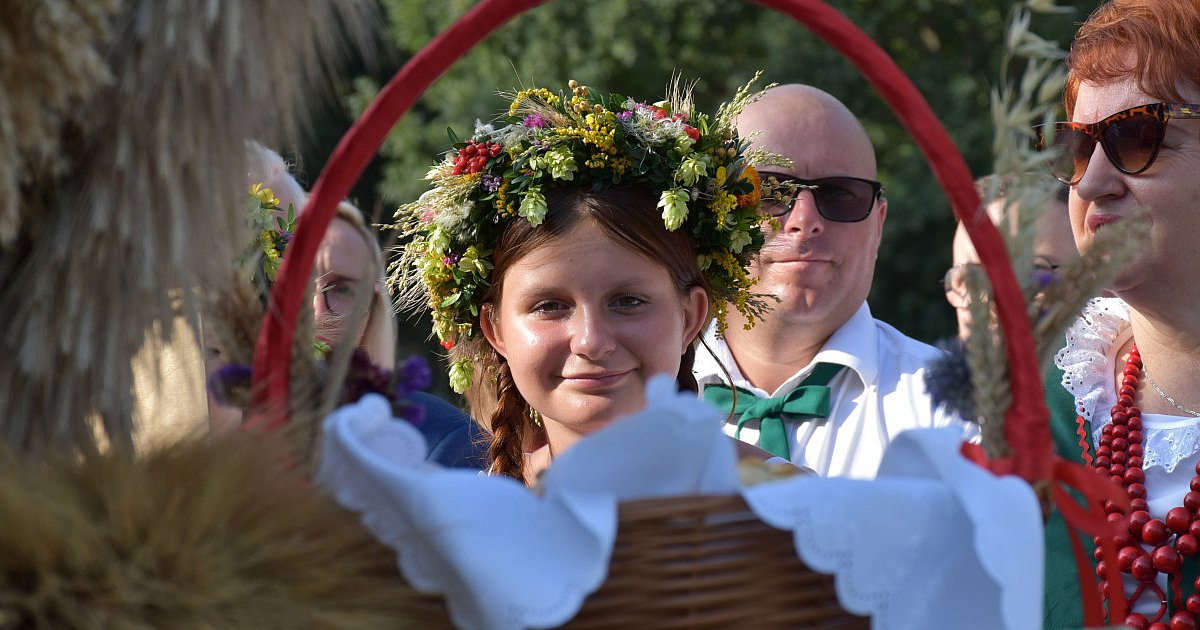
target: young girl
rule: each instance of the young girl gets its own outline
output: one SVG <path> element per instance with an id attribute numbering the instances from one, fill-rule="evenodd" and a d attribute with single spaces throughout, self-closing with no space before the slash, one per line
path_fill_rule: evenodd
<path id="1" fill-rule="evenodd" d="M 763 305 L 751 297 L 745 266 L 761 244 L 758 178 L 729 122 L 751 98 L 745 88 L 713 118 L 692 112 L 690 99 L 680 94 L 662 104 L 648 105 L 613 95 L 603 97 L 571 81 L 571 94 L 556 95 L 542 88 L 516 93 L 504 127 L 482 126 L 429 174 L 434 188 L 397 212 L 398 228 L 412 237 L 394 277 L 411 303 L 426 303 L 433 309 L 434 329 L 451 355 L 451 386 L 467 395 L 473 417 L 491 433 L 490 471 L 529 481 L 578 439 L 643 406 L 645 382 L 654 374 L 674 374 L 681 388 L 697 390 L 691 372 L 695 340 L 711 315 L 722 321 L 729 303 L 752 317 Z"/>

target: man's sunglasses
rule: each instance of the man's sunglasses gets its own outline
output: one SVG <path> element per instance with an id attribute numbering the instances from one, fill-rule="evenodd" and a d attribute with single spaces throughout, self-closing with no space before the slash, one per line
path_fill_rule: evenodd
<path id="1" fill-rule="evenodd" d="M 830 221 L 848 223 L 862 221 L 869 216 L 883 191 L 883 185 L 877 181 L 853 177 L 831 177 L 808 180 L 783 174 L 765 172 L 761 174 L 763 194 L 762 209 L 775 218 L 787 215 L 793 208 L 802 190 L 809 190 L 813 195 L 818 213 L 823 218 Z"/>
<path id="2" fill-rule="evenodd" d="M 1134 107 L 1114 114 L 1094 123 L 1057 122 L 1053 124 L 1053 145 L 1048 146 L 1046 125 L 1034 126 L 1038 150 L 1054 149 L 1056 153 L 1048 163 L 1050 170 L 1057 179 L 1069 185 L 1077 184 L 1083 176 L 1098 142 L 1109 160 L 1120 171 L 1129 174 L 1142 173 L 1152 165 L 1163 142 L 1168 121 L 1172 119 L 1200 118 L 1200 105 L 1188 104 L 1154 103 Z"/>

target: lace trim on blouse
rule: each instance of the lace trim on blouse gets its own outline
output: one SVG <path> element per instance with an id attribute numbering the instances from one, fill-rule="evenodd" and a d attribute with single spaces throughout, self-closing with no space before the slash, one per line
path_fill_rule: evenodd
<path id="1" fill-rule="evenodd" d="M 1118 350 L 1131 336 L 1128 304 L 1117 298 L 1093 298 L 1084 308 L 1080 316 L 1066 332 L 1066 344 L 1055 356 L 1055 364 L 1064 371 L 1062 386 L 1075 397 L 1077 413 L 1092 423 L 1094 445 L 1098 444 L 1108 410 L 1115 402 L 1114 366 Z M 1200 450 L 1200 422 L 1177 423 L 1178 417 L 1164 414 L 1144 414 L 1144 468 L 1161 467 L 1171 474 L 1179 463 Z"/>

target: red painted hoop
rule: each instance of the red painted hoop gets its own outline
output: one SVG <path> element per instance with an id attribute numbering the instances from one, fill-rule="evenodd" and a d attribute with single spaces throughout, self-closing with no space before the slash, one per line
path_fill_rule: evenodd
<path id="1" fill-rule="evenodd" d="M 1026 314 L 1024 297 L 1011 266 L 1001 235 L 991 221 L 972 221 L 980 202 L 970 172 L 957 148 L 921 94 L 888 54 L 844 16 L 821 0 L 753 0 L 758 3 L 786 14 L 804 25 L 851 61 L 891 107 L 920 147 L 951 203 L 955 216 L 963 222 L 994 290 L 998 319 L 1005 336 L 1012 395 L 1012 402 L 1005 416 L 1006 437 L 1013 453 L 1010 461 L 992 463 L 992 469 L 998 472 L 1012 472 L 1031 482 L 1051 478 L 1053 461 L 1052 440 L 1048 424 L 1049 413 L 1046 406 L 1031 326 Z"/>
<path id="2" fill-rule="evenodd" d="M 951 202 L 955 215 L 964 222 L 994 289 L 999 320 L 1006 337 L 1013 401 L 1006 415 L 1006 432 L 1013 454 L 1009 461 L 992 463 L 996 472 L 1013 472 L 1030 481 L 1051 479 L 1053 462 L 1047 410 L 1023 296 L 997 229 L 989 222 L 970 221 L 980 201 L 963 158 L 919 91 L 886 53 L 843 15 L 821 0 L 753 0 L 762 5 L 794 18 L 849 59 L 889 104 L 917 142 Z M 264 319 L 257 345 L 253 373 L 257 407 L 265 411 L 265 427 L 270 431 L 285 425 L 293 331 L 318 245 L 335 212 L 338 201 L 348 193 L 393 126 L 433 82 L 478 42 L 519 14 L 547 0 L 483 0 L 412 58 L 379 93 L 376 99 L 340 141 L 314 187 L 283 261 L 272 296 L 277 308 Z"/>
<path id="3" fill-rule="evenodd" d="M 1097 535 L 1106 525 L 1099 504 L 1106 494 L 1085 469 L 1055 457 L 1030 323 L 1025 313 L 1024 300 L 999 232 L 990 221 L 971 221 L 980 202 L 963 158 L 919 91 L 883 50 L 841 14 L 821 0 L 751 0 L 796 19 L 850 60 L 887 102 L 917 142 L 951 202 L 955 215 L 964 223 L 994 289 L 999 322 L 1005 334 L 1013 400 L 1005 416 L 1007 438 L 1013 455 L 987 464 L 995 473 L 1015 473 L 1030 482 L 1051 482 L 1054 499 L 1073 528 Z M 431 83 L 478 42 L 519 14 L 547 0 L 483 0 L 412 58 L 391 80 L 341 140 L 316 183 L 280 269 L 272 297 L 276 306 L 264 318 L 256 348 L 253 370 L 255 405 L 267 430 L 277 430 L 287 422 L 288 384 L 294 329 L 319 242 L 334 215 L 338 201 L 345 196 L 383 142 L 387 133 Z M 1075 549 L 1088 625 L 1097 625 L 1104 616 L 1095 582 L 1088 586 L 1089 566 L 1081 549 Z M 1073 503 L 1060 485 L 1064 483 L 1082 490 L 1088 496 L 1091 515 Z M 1104 548 L 1111 574 L 1116 570 L 1115 549 Z M 1125 602 L 1113 601 L 1119 619 Z"/>
<path id="4" fill-rule="evenodd" d="M 366 111 L 341 140 L 317 181 L 283 263 L 273 295 L 279 316 L 265 318 L 254 358 L 254 379 L 260 408 L 276 410 L 266 421 L 266 428 L 277 428 L 286 423 L 288 366 L 292 357 L 292 334 L 308 275 L 320 241 L 336 210 L 337 202 L 348 193 L 390 130 L 422 93 L 469 49 L 513 18 L 546 0 L 484 0 L 435 38 L 393 77 Z M 960 220 L 971 218 L 980 203 L 971 176 L 961 155 L 922 95 L 886 52 L 835 9 L 820 0 L 755 0 L 759 4 L 793 17 L 851 61 L 894 110 L 922 150 Z M 1024 300 L 999 232 L 990 222 L 964 221 L 995 291 L 997 313 L 1007 339 L 1013 402 L 1006 415 L 1006 428 L 1014 453 L 1011 462 L 997 465 L 1030 481 L 1051 478 L 1050 436 L 1046 406 Z"/>

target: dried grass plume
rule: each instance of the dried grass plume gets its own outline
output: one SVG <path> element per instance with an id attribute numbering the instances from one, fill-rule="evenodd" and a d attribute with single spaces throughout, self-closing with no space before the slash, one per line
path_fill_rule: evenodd
<path id="1" fill-rule="evenodd" d="M 346 33 L 364 34 L 375 4 L 361 0 L 217 0 L 193 3 L 183 0 L 11 0 L 0 23 L 0 307 L 5 323 L 0 332 L 0 441 L 25 452 L 95 450 L 96 430 L 113 446 L 130 445 L 133 372 L 129 364 L 154 323 L 172 321 L 172 290 L 182 297 L 183 313 L 194 319 L 196 286 L 220 286 L 247 235 L 240 214 L 244 192 L 246 138 L 276 143 L 295 130 L 314 83 L 325 79 Z"/>
<path id="2" fill-rule="evenodd" d="M 409 628 L 450 627 L 441 600 L 414 592 L 400 577 L 393 552 L 379 544 L 357 521 L 299 475 L 284 469 L 283 447 L 242 432 L 208 441 L 191 440 L 138 459 L 119 452 L 81 462 L 53 455 L 40 465 L 14 456 L 0 445 L 0 514 L 6 515 L 0 533 L 0 628 L 110 629 Z"/>

